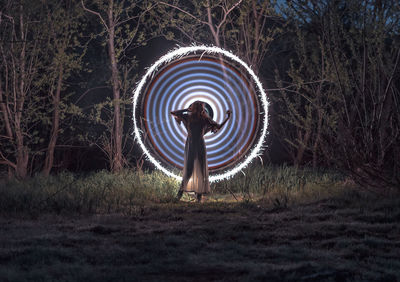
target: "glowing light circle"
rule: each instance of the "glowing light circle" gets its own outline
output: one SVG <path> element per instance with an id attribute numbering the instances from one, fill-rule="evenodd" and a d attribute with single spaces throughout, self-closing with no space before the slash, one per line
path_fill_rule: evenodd
<path id="1" fill-rule="evenodd" d="M 181 180 L 177 169 L 182 169 L 186 134 L 183 125 L 178 125 L 170 115 L 170 111 L 187 108 L 192 102 L 199 100 L 206 103 L 209 111 L 213 113 L 213 119 L 221 123 L 225 117 L 225 113 L 229 108 L 233 113 L 231 119 L 217 134 L 206 134 L 205 138 L 210 175 L 210 182 L 222 180 L 233 176 L 247 166 L 251 161 L 262 153 L 268 125 L 268 99 L 259 79 L 248 65 L 232 53 L 214 46 L 189 46 L 173 50 L 160 58 L 149 68 L 138 84 L 133 94 L 133 117 L 135 138 L 148 159 L 159 169 L 171 177 Z"/>

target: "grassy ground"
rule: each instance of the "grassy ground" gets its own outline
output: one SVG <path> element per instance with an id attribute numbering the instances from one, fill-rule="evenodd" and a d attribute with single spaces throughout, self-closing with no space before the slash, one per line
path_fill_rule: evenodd
<path id="1" fill-rule="evenodd" d="M 54 185 L 58 182 L 71 183 L 52 187 L 43 179 L 34 179 L 18 191 L 20 183 L 7 183 L 0 187 L 1 204 L 0 229 L 0 281 L 258 281 L 400 281 L 400 197 L 381 197 L 364 193 L 348 186 L 340 177 L 318 173 L 310 174 L 288 168 L 270 169 L 267 176 L 260 172 L 238 178 L 227 188 L 224 182 L 214 186 L 214 193 L 208 196 L 204 203 L 195 203 L 191 195 L 185 195 L 182 202 L 175 202 L 172 197 L 176 191 L 176 183 L 165 182 L 163 187 L 157 187 L 158 180 L 154 175 L 140 176 L 141 183 L 135 182 L 134 186 L 149 185 L 147 192 L 125 187 L 125 180 L 133 181 L 135 177 L 128 173 L 121 178 L 119 185 L 114 185 L 119 178 L 106 173 L 89 176 L 82 179 L 75 176 L 67 181 L 65 176 L 52 180 Z M 292 181 L 304 174 L 303 180 L 292 187 L 280 185 L 285 181 L 276 177 L 285 170 L 294 172 Z M 12 194 L 17 202 L 23 201 L 28 207 L 11 208 Z M 103 191 L 107 178 L 115 191 Z M 254 182 L 247 188 L 244 183 L 258 180 L 258 189 Z M 80 204 L 70 204 L 80 198 Z M 264 177 L 269 184 L 260 181 Z M 131 194 L 131 199 L 123 198 Z"/>

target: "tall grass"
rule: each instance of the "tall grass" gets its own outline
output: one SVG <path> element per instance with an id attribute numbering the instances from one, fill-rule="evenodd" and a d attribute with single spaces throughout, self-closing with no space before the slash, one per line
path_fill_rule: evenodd
<path id="1" fill-rule="evenodd" d="M 268 166 L 252 165 L 244 170 L 242 173 L 235 176 L 227 181 L 223 181 L 216 184 L 214 190 L 215 193 L 230 193 L 236 197 L 247 201 L 252 200 L 272 200 L 278 205 L 287 205 L 290 200 L 301 201 L 308 201 L 314 197 L 318 199 L 322 197 L 331 195 L 344 188 L 344 175 L 336 171 L 319 169 L 305 168 L 298 168 L 291 166 Z"/>
<path id="2" fill-rule="evenodd" d="M 69 173 L 62 173 L 48 177 L 39 175 L 24 181 L 13 180 L 0 182 L 0 212 L 12 213 L 27 212 L 33 214 L 44 212 L 69 213 L 101 213 L 128 212 L 146 203 L 158 203 L 173 202 L 179 185 L 177 181 L 157 171 L 141 173 L 136 171 L 126 170 L 118 174 L 102 171 L 85 175 L 80 175 Z M 301 197 L 319 197 L 337 187 L 342 186 L 343 176 L 331 171 L 317 171 L 309 169 L 298 169 L 286 166 L 266 166 L 254 165 L 232 178 L 212 185 L 212 193 L 208 198 L 212 201 L 218 201 L 222 199 L 229 201 L 244 201 L 267 200 L 271 201 L 276 205 L 287 205 L 289 201 Z"/>
<path id="3" fill-rule="evenodd" d="M 266 166 L 254 165 L 245 169 L 243 172 L 236 175 L 227 181 L 220 182 L 215 186 L 215 190 L 223 192 L 229 188 L 232 192 L 264 194 L 272 190 L 298 190 L 310 188 L 310 186 L 315 185 L 319 186 L 336 184 L 344 180 L 344 176 L 337 172 L 330 170 L 315 170 L 311 168 L 298 168 L 284 165 L 282 166 Z"/>
<path id="4" fill-rule="evenodd" d="M 173 200 L 176 192 L 177 182 L 157 171 L 150 173 L 142 173 L 126 170 L 118 174 L 113 174 L 107 171 L 102 171 L 83 176 L 77 175 L 70 173 L 61 173 L 54 176 L 46 177 L 39 175 L 27 180 L 23 181 L 14 180 L 0 183 L 0 211 L 5 212 L 28 212 L 33 213 L 50 211 L 59 213 L 68 212 L 90 213 L 105 212 L 119 212 L 128 210 L 147 201 L 154 202 L 167 202 Z"/>

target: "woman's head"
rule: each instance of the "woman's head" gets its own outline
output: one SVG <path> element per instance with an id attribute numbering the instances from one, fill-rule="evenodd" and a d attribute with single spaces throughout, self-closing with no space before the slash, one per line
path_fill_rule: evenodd
<path id="1" fill-rule="evenodd" d="M 195 101 L 188 108 L 191 113 L 197 115 L 204 115 L 205 112 L 204 103 L 200 101 Z"/>

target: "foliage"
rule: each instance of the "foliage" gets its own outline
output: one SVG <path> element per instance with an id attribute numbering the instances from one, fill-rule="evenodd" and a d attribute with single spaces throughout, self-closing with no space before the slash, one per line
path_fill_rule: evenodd
<path id="1" fill-rule="evenodd" d="M 67 119 L 79 112 L 79 108 L 71 104 L 68 98 L 71 91 L 66 89 L 66 81 L 75 73 L 82 70 L 81 63 L 82 57 L 85 53 L 85 46 L 77 39 L 80 35 L 78 29 L 84 25 L 80 21 L 80 15 L 72 1 L 8 1 L 2 12 L 0 24 L 0 50 L 2 62 L 0 69 L 1 73 L 0 80 L 0 120 L 2 125 L 0 129 L 2 147 L 0 151 L 0 164 L 7 164 L 10 175 L 23 178 L 30 174 L 37 159 L 43 160 L 44 151 L 52 159 L 58 135 L 66 129 L 74 127 L 66 123 Z M 53 161 L 49 161 L 48 172 L 53 165 Z"/>
<path id="2" fill-rule="evenodd" d="M 89 135 L 84 136 L 88 142 L 99 147 L 107 157 L 109 162 L 109 167 L 112 171 L 117 172 L 128 165 L 126 157 L 132 150 L 132 145 L 133 141 L 129 134 L 125 133 L 131 128 L 130 118 L 131 106 L 130 100 L 131 92 L 136 82 L 138 61 L 133 51 L 137 47 L 146 45 L 147 42 L 152 36 L 149 26 L 152 26 L 155 22 L 147 23 L 149 11 L 156 5 L 148 1 L 141 1 L 139 2 L 130 0 L 116 1 L 93 0 L 91 1 L 82 1 L 82 9 L 101 27 L 99 32 L 94 32 L 90 35 L 92 39 L 100 40 L 100 44 L 107 47 L 108 54 L 107 63 L 111 71 L 109 75 L 110 79 L 107 83 L 112 91 L 112 100 L 109 96 L 103 101 L 94 105 L 91 112 L 88 116 L 88 121 L 100 127 L 101 133 L 93 136 Z"/>
<path id="3" fill-rule="evenodd" d="M 253 0 L 242 1 L 239 7 L 229 15 L 226 26 L 222 35 L 223 46 L 232 51 L 247 63 L 256 73 L 260 73 L 265 57 L 271 54 L 270 48 L 276 38 L 284 32 L 286 25 L 281 15 L 276 10 L 278 6 L 276 1 L 265 0 L 261 1 Z M 260 78 L 264 81 L 265 77 Z"/>
<path id="4" fill-rule="evenodd" d="M 289 75 L 291 80 L 288 84 L 278 78 L 282 96 L 278 101 L 288 114 L 281 114 L 282 125 L 295 136 L 288 136 L 287 140 L 297 151 L 296 163 L 300 164 L 306 161 L 302 158 L 304 152 L 312 154 L 314 167 L 321 162 L 331 166 L 337 166 L 350 172 L 358 183 L 376 189 L 399 186 L 399 164 L 400 152 L 398 146 L 400 138 L 399 82 L 400 43 L 398 39 L 399 31 L 399 4 L 395 1 L 382 2 L 378 1 L 363 1 L 360 7 L 359 1 L 323 1 L 316 5 L 300 1 L 291 1 L 289 7 L 289 11 L 296 32 L 295 43 L 296 58 L 293 59 Z"/>
<path id="5" fill-rule="evenodd" d="M 172 40 L 180 44 L 196 43 L 199 44 L 212 44 L 221 47 L 220 36 L 220 31 L 224 29 L 226 22 L 222 15 L 242 1 L 237 0 L 221 1 L 178 1 L 171 3 L 167 1 L 158 1 L 157 9 L 153 11 L 153 16 L 159 23 L 157 33 L 169 40 Z"/>
<path id="6" fill-rule="evenodd" d="M 46 110 L 43 96 L 38 95 L 41 89 L 35 85 L 40 58 L 43 54 L 39 42 L 46 39 L 46 33 L 40 20 L 43 18 L 42 7 L 38 1 L 31 2 L 23 1 L 18 4 L 11 2 L 6 3 L 5 12 L 0 23 L 1 33 L 0 49 L 2 62 L 0 66 L 1 70 L 0 84 L 1 130 L 2 147 L 0 152 L 1 164 L 7 164 L 10 173 L 15 173 L 19 177 L 26 177 L 28 162 L 31 155 L 44 141 L 40 133 L 40 126 L 46 118 Z"/>
<path id="7" fill-rule="evenodd" d="M 237 0 L 223 1 L 211 1 L 175 1 L 171 3 L 160 1 L 153 13 L 153 17 L 159 20 L 159 24 L 156 33 L 168 39 L 185 45 L 190 43 L 205 44 L 212 44 L 232 51 L 250 65 L 257 74 L 264 58 L 269 51 L 269 47 L 278 34 L 283 32 L 282 26 L 284 26 L 282 19 L 276 11 L 277 3 L 269 0 L 259 1 L 254 0 L 248 1 Z"/>

